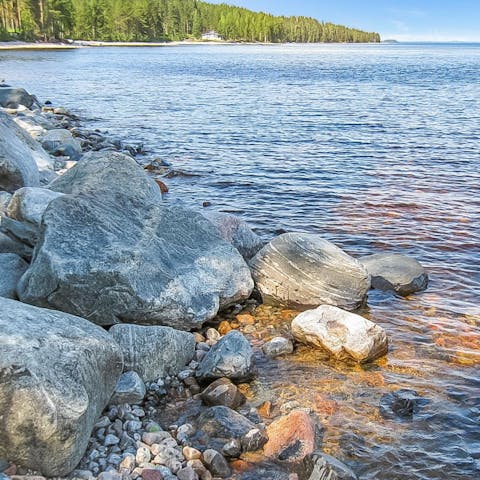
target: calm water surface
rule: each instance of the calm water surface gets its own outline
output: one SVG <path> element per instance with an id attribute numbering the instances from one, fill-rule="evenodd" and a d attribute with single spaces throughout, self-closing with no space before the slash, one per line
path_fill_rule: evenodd
<path id="1" fill-rule="evenodd" d="M 480 45 L 361 45 L 289 46 L 200 46 L 151 49 L 116 48 L 59 52 L 0 52 L 0 76 L 89 119 L 90 125 L 147 146 L 154 154 L 200 176 L 170 179 L 171 197 L 199 207 L 208 199 L 213 208 L 242 215 L 268 240 L 278 229 L 319 233 L 355 256 L 382 251 L 393 251 L 413 255 L 427 267 L 431 280 L 429 291 L 403 299 L 372 291 L 365 315 L 387 329 L 392 346 L 387 357 L 366 368 L 335 365 L 302 348 L 289 358 L 274 362 L 261 361 L 261 376 L 254 386 L 257 398 L 296 399 L 316 412 L 323 426 L 323 449 L 348 463 L 363 480 L 480 479 Z M 377 409 L 382 394 L 400 388 L 412 388 L 431 401 L 410 422 L 383 420 Z M 259 309 L 256 317 L 267 325 L 278 315 L 272 335 L 288 328 L 277 312 Z"/>

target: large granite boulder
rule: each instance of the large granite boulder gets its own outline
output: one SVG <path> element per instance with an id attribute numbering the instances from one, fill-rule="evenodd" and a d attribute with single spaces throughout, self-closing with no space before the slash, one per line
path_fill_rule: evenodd
<path id="1" fill-rule="evenodd" d="M 406 296 L 426 289 L 428 285 L 428 276 L 425 270 L 419 262 L 412 258 L 401 254 L 389 253 L 381 253 L 363 257 L 358 260 L 365 266 L 371 277 L 372 288 L 387 291 L 392 291 L 402 296 Z"/>
<path id="2" fill-rule="evenodd" d="M 195 339 L 193 334 L 168 327 L 156 326 L 143 326 L 127 324 L 119 324 L 112 327 L 109 332 L 120 346 L 123 353 L 125 370 L 132 370 L 138 373 L 144 382 L 152 381 L 170 375 L 175 375 L 184 370 L 186 365 L 193 359 L 195 352 Z"/>
<path id="3" fill-rule="evenodd" d="M 26 186 L 38 186 L 42 183 L 46 183 L 52 180 L 55 176 L 52 159 L 35 140 L 34 140 L 25 132 L 6 114 L 0 111 L 0 190 L 4 190 L 11 193 L 20 188 Z"/>
<path id="4" fill-rule="evenodd" d="M 287 233 L 275 238 L 267 245 L 251 260 L 250 265 L 253 277 L 264 302 L 283 305 L 291 307 L 310 308 L 323 304 L 328 304 L 351 310 L 359 308 L 365 301 L 367 292 L 370 287 L 370 278 L 365 268 L 356 260 L 331 243 L 315 234 Z"/>
<path id="5" fill-rule="evenodd" d="M 120 348 L 106 331 L 83 319 L 67 314 L 39 308 L 0 298 L 0 457 L 49 477 L 66 475 L 74 469 L 85 452 L 95 422 L 110 398 L 123 366 Z"/>
<path id="6" fill-rule="evenodd" d="M 297 341 L 323 349 L 339 360 L 351 360 L 361 363 L 373 360 L 387 353 L 388 347 L 388 341 L 386 333 L 383 328 L 359 315 L 328 305 L 322 305 L 316 309 L 303 312 L 292 321 L 292 333 Z"/>
<path id="7" fill-rule="evenodd" d="M 17 300 L 16 287 L 19 280 L 28 267 L 28 264 L 18 255 L 11 253 L 0 253 L 0 297 L 3 297 Z"/>
<path id="8" fill-rule="evenodd" d="M 207 211 L 202 213 L 205 217 L 213 223 L 219 232 L 222 238 L 233 245 L 248 262 L 264 245 L 264 243 L 259 236 L 255 234 L 245 222 L 237 216 L 219 212 Z"/>
<path id="9" fill-rule="evenodd" d="M 241 381 L 251 378 L 254 374 L 255 362 L 253 350 L 248 341 L 238 330 L 232 330 L 222 338 L 212 347 L 201 361 L 196 374 L 200 381 L 205 382 L 221 378 L 227 378 L 232 380 Z"/>
<path id="10" fill-rule="evenodd" d="M 36 98 L 28 93 L 27 91 L 22 88 L 2 87 L 0 90 L 0 106 L 6 108 L 14 109 L 18 109 L 20 105 L 30 108 L 36 103 Z"/>
<path id="11" fill-rule="evenodd" d="M 45 150 L 55 156 L 68 156 L 73 160 L 77 160 L 81 157 L 82 151 L 82 147 L 80 141 L 73 137 L 70 131 L 65 129 L 52 129 L 46 133 L 42 141 L 42 145 Z"/>
<path id="12" fill-rule="evenodd" d="M 102 325 L 112 325 L 118 323 L 134 323 L 146 325 L 166 325 L 185 330 L 201 326 L 205 321 L 214 318 L 219 310 L 249 296 L 254 286 L 248 267 L 239 253 L 228 243 L 221 239 L 209 221 L 199 214 L 177 205 L 162 205 L 159 188 L 131 158 L 121 154 L 109 153 L 103 156 L 88 155 L 64 175 L 51 184 L 51 189 L 67 194 L 50 202 L 43 216 L 41 237 L 31 266 L 22 279 L 18 288 L 20 299 L 25 302 L 72 313 Z"/>

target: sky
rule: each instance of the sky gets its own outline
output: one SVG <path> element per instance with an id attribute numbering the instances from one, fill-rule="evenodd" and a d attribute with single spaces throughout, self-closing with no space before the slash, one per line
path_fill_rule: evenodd
<path id="1" fill-rule="evenodd" d="M 380 32 L 382 39 L 394 39 L 402 41 L 480 41 L 480 0 L 387 0 L 383 1 L 365 0 L 209 0 L 213 3 L 227 3 L 244 7 L 258 11 L 264 11 L 278 15 L 303 15 L 364 30 Z"/>

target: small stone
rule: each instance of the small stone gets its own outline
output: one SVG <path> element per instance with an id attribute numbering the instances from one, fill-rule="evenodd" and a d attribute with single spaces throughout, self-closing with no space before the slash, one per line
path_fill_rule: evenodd
<path id="1" fill-rule="evenodd" d="M 105 437 L 104 444 L 105 446 L 109 446 L 116 445 L 119 443 L 120 443 L 120 439 L 115 435 L 111 434 L 109 434 Z"/>
<path id="2" fill-rule="evenodd" d="M 200 478 L 204 478 L 203 477 L 208 470 L 206 468 L 202 461 L 198 459 L 194 459 L 196 460 L 191 460 L 187 461 L 187 466 L 191 467 L 197 474 Z"/>
<path id="3" fill-rule="evenodd" d="M 201 334 L 198 332 L 194 332 L 194 338 L 196 343 L 200 343 L 205 342 L 206 338 Z"/>
<path id="4" fill-rule="evenodd" d="M 241 443 L 239 439 L 232 439 L 232 440 L 225 444 L 222 449 L 222 452 L 225 456 L 233 458 L 237 458 L 241 455 L 242 451 L 242 447 Z"/>
<path id="5" fill-rule="evenodd" d="M 246 401 L 245 396 L 239 391 L 238 387 L 231 382 L 228 378 L 220 378 L 211 384 L 202 392 L 201 397 L 205 404 L 210 406 L 221 405 L 226 406 L 232 409 L 236 409 Z"/>
<path id="6" fill-rule="evenodd" d="M 187 437 L 191 436 L 195 433 L 195 429 L 192 424 L 187 423 L 185 424 L 180 426 L 177 430 L 177 437 L 179 434 L 183 434 L 187 436 Z"/>
<path id="7" fill-rule="evenodd" d="M 187 467 L 183 468 L 178 471 L 176 475 L 179 480 L 198 480 L 199 477 L 193 468 L 187 466 Z"/>
<path id="8" fill-rule="evenodd" d="M 143 480 L 164 480 L 164 476 L 161 471 L 157 469 L 145 468 L 144 468 L 141 475 Z"/>
<path id="9" fill-rule="evenodd" d="M 267 442 L 268 438 L 259 428 L 252 429 L 241 439 L 241 443 L 243 451 L 254 451 L 258 450 Z"/>
<path id="10" fill-rule="evenodd" d="M 229 322 L 227 321 L 223 321 L 219 324 L 218 328 L 218 332 L 222 335 L 226 335 L 230 330 L 231 332 L 232 328 Z"/>
<path id="11" fill-rule="evenodd" d="M 149 449 L 146 447 L 141 446 L 137 449 L 136 456 L 136 462 L 139 466 L 140 465 L 150 462 L 151 458 L 151 454 Z"/>
<path id="12" fill-rule="evenodd" d="M 200 459 L 201 457 L 201 452 L 198 450 L 192 447 L 187 446 L 183 448 L 183 454 L 186 460 L 191 460 Z"/>
<path id="13" fill-rule="evenodd" d="M 111 404 L 140 404 L 144 399 L 146 392 L 145 384 L 137 373 L 132 370 L 121 375 L 117 382 L 114 393 L 110 401 Z"/>
<path id="14" fill-rule="evenodd" d="M 103 472 L 98 475 L 97 480 L 122 480 L 122 478 L 121 474 L 108 471 L 110 472 Z"/>
<path id="15" fill-rule="evenodd" d="M 72 472 L 69 476 L 69 480 L 93 480 L 94 476 L 92 472 L 93 471 L 85 470 L 79 470 L 77 469 Z"/>
<path id="16" fill-rule="evenodd" d="M 255 317 L 254 317 L 250 314 L 240 314 L 236 316 L 236 320 L 242 325 L 254 325 L 255 323 Z"/>
<path id="17" fill-rule="evenodd" d="M 107 462 L 112 465 L 117 466 L 121 463 L 122 459 L 123 458 L 119 455 L 115 453 L 111 453 L 107 458 Z"/>
<path id="18" fill-rule="evenodd" d="M 215 450 L 211 449 L 207 449 L 203 454 L 203 460 L 205 464 L 209 469 L 212 474 L 219 477 L 224 478 L 228 477 L 231 473 L 231 471 L 227 461 L 220 453 Z"/>
<path id="19" fill-rule="evenodd" d="M 290 340 L 283 337 L 276 337 L 263 345 L 262 349 L 265 355 L 269 357 L 276 357 L 281 355 L 290 354 L 293 352 L 294 348 L 293 344 Z"/>
<path id="20" fill-rule="evenodd" d="M 121 462 L 119 466 L 120 471 L 125 470 L 131 473 L 134 469 L 136 460 L 135 455 L 131 454 L 127 454 Z"/>
<path id="21" fill-rule="evenodd" d="M 164 440 L 168 438 L 172 438 L 170 434 L 170 433 L 164 431 L 160 431 L 158 432 L 144 432 L 142 435 L 142 442 L 150 446 L 154 444 L 159 444 Z"/>

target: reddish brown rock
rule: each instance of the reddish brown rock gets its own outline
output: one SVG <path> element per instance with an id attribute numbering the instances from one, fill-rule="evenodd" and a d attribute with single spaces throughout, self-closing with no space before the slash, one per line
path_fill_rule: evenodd
<path id="1" fill-rule="evenodd" d="M 267 427 L 267 433 L 269 440 L 264 447 L 264 452 L 265 456 L 290 463 L 298 463 L 314 451 L 315 435 L 315 428 L 312 420 L 306 412 L 299 410 L 294 410 L 291 413 L 276 420 L 272 424 Z"/>

